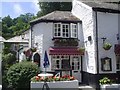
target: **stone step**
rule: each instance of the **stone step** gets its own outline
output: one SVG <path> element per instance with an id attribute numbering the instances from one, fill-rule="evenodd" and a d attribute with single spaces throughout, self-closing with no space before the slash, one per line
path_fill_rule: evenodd
<path id="1" fill-rule="evenodd" d="M 87 85 L 80 85 L 79 88 L 79 90 L 96 90 L 92 87 Z"/>

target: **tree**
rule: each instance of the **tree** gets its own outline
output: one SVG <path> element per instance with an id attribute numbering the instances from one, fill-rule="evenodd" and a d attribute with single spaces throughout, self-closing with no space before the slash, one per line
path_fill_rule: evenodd
<path id="1" fill-rule="evenodd" d="M 59 10 L 60 11 L 71 11 L 72 7 L 72 2 L 40 2 L 38 3 L 41 10 L 41 12 L 40 10 L 37 14 L 38 17 L 41 16 L 45 15 L 53 11 Z"/>
<path id="2" fill-rule="evenodd" d="M 19 35 L 24 31 L 29 29 L 30 27 L 30 26 L 29 22 L 33 19 L 35 18 L 34 14 L 28 13 L 24 14 L 22 14 L 18 17 L 13 19 L 8 15 L 8 16 L 3 18 L 2 21 L 2 36 L 6 39 L 8 39 L 14 36 Z"/>

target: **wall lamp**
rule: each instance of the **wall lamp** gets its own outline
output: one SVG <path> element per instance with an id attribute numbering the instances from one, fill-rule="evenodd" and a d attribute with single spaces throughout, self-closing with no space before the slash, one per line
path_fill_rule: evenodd
<path id="1" fill-rule="evenodd" d="M 104 41 L 108 38 L 102 37 L 104 38 L 100 38 L 103 40 L 103 44 L 106 42 Z"/>

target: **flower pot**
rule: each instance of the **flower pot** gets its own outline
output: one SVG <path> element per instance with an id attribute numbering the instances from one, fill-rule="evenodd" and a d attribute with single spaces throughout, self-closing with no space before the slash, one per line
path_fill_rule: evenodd
<path id="1" fill-rule="evenodd" d="M 78 80 L 72 80 L 70 81 L 56 81 L 50 82 L 46 82 L 50 89 L 51 88 L 56 88 L 59 89 L 57 88 L 64 89 L 69 88 L 74 90 L 77 89 L 78 89 Z M 34 90 L 35 88 L 38 89 L 36 88 L 42 89 L 42 88 L 44 84 L 44 82 L 31 82 L 31 90 L 33 89 Z"/>
<path id="2" fill-rule="evenodd" d="M 109 43 L 104 43 L 103 48 L 104 50 L 108 50 L 113 46 Z"/>
<path id="3" fill-rule="evenodd" d="M 104 50 L 108 50 L 112 47 L 104 47 L 103 46 Z"/>
<path id="4" fill-rule="evenodd" d="M 120 84 L 102 84 L 104 85 L 100 85 L 100 90 L 110 90 L 108 89 L 113 90 L 119 90 L 120 86 Z"/>

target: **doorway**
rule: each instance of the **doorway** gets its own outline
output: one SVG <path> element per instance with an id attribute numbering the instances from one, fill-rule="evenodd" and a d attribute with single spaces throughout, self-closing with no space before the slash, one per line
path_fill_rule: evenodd
<path id="1" fill-rule="evenodd" d="M 74 76 L 80 83 L 81 81 L 81 57 L 79 56 L 72 56 L 71 61 L 72 72 L 72 76 Z"/>

